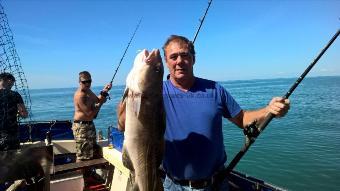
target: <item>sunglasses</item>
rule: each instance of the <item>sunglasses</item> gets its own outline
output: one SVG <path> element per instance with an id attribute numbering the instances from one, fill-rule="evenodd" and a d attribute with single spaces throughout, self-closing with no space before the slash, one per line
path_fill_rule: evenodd
<path id="1" fill-rule="evenodd" d="M 92 83 L 92 82 L 91 78 L 90 80 L 86 80 L 80 82 L 83 84 Z"/>

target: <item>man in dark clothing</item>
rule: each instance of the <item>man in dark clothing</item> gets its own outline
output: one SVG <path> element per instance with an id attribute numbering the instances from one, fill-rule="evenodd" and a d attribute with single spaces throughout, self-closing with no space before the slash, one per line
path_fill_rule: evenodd
<path id="1" fill-rule="evenodd" d="M 0 151 L 14 150 L 20 148 L 19 132 L 19 128 L 18 124 L 17 117 L 27 117 L 28 113 L 25 107 L 23 100 L 21 96 L 18 92 L 10 90 L 14 84 L 15 80 L 13 75 L 9 73 L 5 72 L 0 74 Z"/>

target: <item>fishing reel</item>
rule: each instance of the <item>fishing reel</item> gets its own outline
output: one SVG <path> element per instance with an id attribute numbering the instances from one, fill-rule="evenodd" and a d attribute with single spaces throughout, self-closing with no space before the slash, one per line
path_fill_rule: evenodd
<path id="1" fill-rule="evenodd" d="M 109 101 L 110 99 L 109 93 L 104 91 L 100 91 L 100 95 L 106 98 L 108 97 Z"/>
<path id="2" fill-rule="evenodd" d="M 253 142 L 254 142 L 256 138 L 257 138 L 260 133 L 260 132 L 257 125 L 257 120 L 254 120 L 253 122 L 249 124 L 243 129 L 243 133 L 245 134 L 247 140 L 245 141 L 250 142 L 248 141 Z"/>

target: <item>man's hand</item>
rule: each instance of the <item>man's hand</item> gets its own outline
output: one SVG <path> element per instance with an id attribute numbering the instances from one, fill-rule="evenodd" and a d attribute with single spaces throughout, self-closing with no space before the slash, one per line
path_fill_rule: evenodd
<path id="1" fill-rule="evenodd" d="M 105 85 L 103 89 L 100 93 L 101 96 L 107 98 L 105 97 L 109 97 L 109 93 L 108 93 L 111 88 L 112 88 L 112 84 L 110 83 L 106 85 Z"/>
<path id="2" fill-rule="evenodd" d="M 290 108 L 290 103 L 289 99 L 284 99 L 281 97 L 274 97 L 270 102 L 268 106 L 267 107 L 268 112 L 272 113 L 276 117 L 281 117 L 285 116 L 288 111 Z"/>
<path id="3" fill-rule="evenodd" d="M 110 83 L 108 84 L 106 84 L 103 89 L 102 91 L 106 92 L 107 94 L 108 92 L 112 87 L 112 84 Z"/>
<path id="4" fill-rule="evenodd" d="M 108 91 L 112 88 L 112 84 L 110 83 L 106 85 L 105 85 L 102 91 L 100 92 L 99 103 L 103 104 L 104 103 L 107 101 L 107 97 L 109 97 L 109 95 Z"/>

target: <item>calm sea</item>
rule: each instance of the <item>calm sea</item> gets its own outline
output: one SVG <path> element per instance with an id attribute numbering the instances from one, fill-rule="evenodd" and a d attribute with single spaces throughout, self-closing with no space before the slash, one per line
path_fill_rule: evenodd
<path id="1" fill-rule="evenodd" d="M 237 170 L 275 185 L 290 190 L 340 190 L 340 89 L 340 77 L 314 77 L 305 79 L 291 96 L 291 110 L 285 118 L 273 120 L 248 151 L 237 166 Z M 274 96 L 283 96 L 296 79 L 272 79 L 268 80 L 230 81 L 220 83 L 234 96 L 243 109 L 254 109 L 264 106 Z M 73 116 L 73 94 L 76 88 L 65 88 L 61 89 L 49 89 L 31 90 L 33 120 L 71 120 Z M 115 108 L 124 90 L 124 86 L 115 86 L 111 91 L 111 99 L 102 108 L 95 122 L 97 128 L 105 131 L 109 125 L 115 126 L 117 120 Z M 227 120 L 224 120 L 224 141 L 228 155 L 228 162 L 232 159 L 244 144 L 244 137 L 242 131 Z M 94 92 L 99 92 L 102 87 L 93 87 Z"/>

